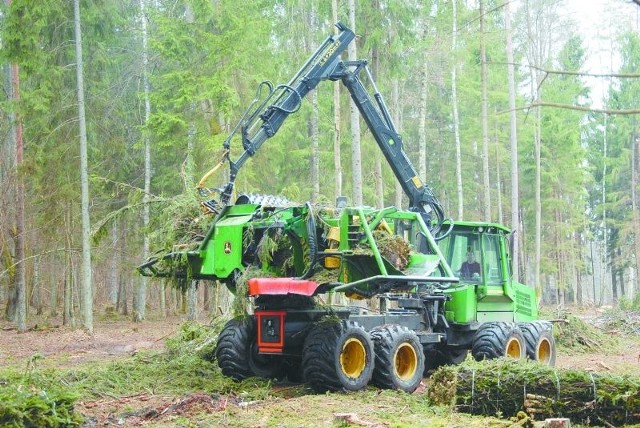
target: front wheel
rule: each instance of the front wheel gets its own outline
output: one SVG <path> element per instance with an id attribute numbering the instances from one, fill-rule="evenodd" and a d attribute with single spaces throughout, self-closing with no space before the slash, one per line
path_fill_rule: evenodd
<path id="1" fill-rule="evenodd" d="M 303 373 L 305 381 L 317 392 L 344 390 L 351 391 L 357 391 L 366 387 L 372 376 L 374 364 L 374 346 L 367 332 L 355 322 L 343 320 L 334 322 L 322 321 L 311 330 L 304 342 L 302 362 Z"/>
<path id="2" fill-rule="evenodd" d="M 424 370 L 425 360 L 423 348 L 417 335 L 406 327 L 397 325 L 385 325 L 372 329 L 371 334 L 375 347 L 375 366 L 373 376 L 373 381 L 378 387 L 401 390 L 407 392 L 413 392 L 420 384 Z"/>

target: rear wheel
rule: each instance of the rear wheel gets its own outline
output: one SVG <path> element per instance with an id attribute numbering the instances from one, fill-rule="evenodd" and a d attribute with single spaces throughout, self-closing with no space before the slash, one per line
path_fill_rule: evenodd
<path id="1" fill-rule="evenodd" d="M 267 378 L 280 378 L 283 374 L 283 359 L 279 356 L 258 354 L 255 322 L 253 318 L 231 319 L 223 329 L 218 338 L 215 355 L 223 374 L 236 380 L 242 380 L 252 376 Z"/>
<path id="2" fill-rule="evenodd" d="M 413 392 L 420 384 L 424 370 L 425 359 L 423 349 L 418 337 L 414 332 L 405 327 L 397 325 L 387 325 L 374 328 L 371 333 L 375 348 L 375 366 L 373 376 L 373 381 L 378 387 L 401 390 L 407 392 Z"/>
<path id="3" fill-rule="evenodd" d="M 491 359 L 503 357 L 518 359 L 524 358 L 526 351 L 525 341 L 522 333 L 515 324 L 504 322 L 491 322 L 481 325 L 474 336 L 472 348 L 472 355 L 477 360 Z"/>
<path id="4" fill-rule="evenodd" d="M 535 321 L 533 322 L 520 323 L 519 326 L 525 340 L 527 357 L 531 359 L 552 367 L 555 365 L 556 355 L 556 347 L 554 338 L 552 332 L 552 327 L 551 323 L 543 321 Z"/>
<path id="5" fill-rule="evenodd" d="M 303 351 L 302 364 L 304 379 L 316 392 L 323 392 L 329 390 L 341 390 L 356 391 L 365 388 L 372 377 L 374 364 L 374 348 L 373 343 L 365 330 L 355 322 L 343 321 L 332 323 L 322 321 L 313 328 L 305 340 Z"/>

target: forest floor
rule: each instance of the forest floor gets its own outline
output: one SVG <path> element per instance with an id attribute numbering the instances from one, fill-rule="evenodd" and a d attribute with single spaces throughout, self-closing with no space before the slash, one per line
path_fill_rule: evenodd
<path id="1" fill-rule="evenodd" d="M 94 392 L 78 400 L 76 408 L 85 418 L 84 427 L 124 426 L 175 427 L 217 426 L 246 427 L 289 426 L 294 427 L 371 427 L 434 426 L 448 427 L 523 426 L 516 421 L 467 415 L 440 408 L 429 407 L 424 398 L 424 384 L 413 395 L 372 389 L 357 393 L 335 393 L 315 395 L 303 386 L 291 384 L 257 385 L 257 389 L 264 388 L 259 394 L 247 392 L 251 385 L 243 385 L 211 394 L 211 390 L 199 389 L 181 393 L 168 393 L 161 388 L 137 387 L 131 384 L 130 393 Z M 101 320 L 96 322 L 93 336 L 79 329 L 70 329 L 54 318 L 34 326 L 26 333 L 17 333 L 10 323 L 0 322 L 0 369 L 26 370 L 37 364 L 39 369 L 74 370 L 86 367 L 100 367 L 149 353 L 165 351 L 166 341 L 177 334 L 184 322 L 184 316 L 173 316 L 166 319 L 136 323 L 122 319 Z M 581 349 L 559 347 L 556 367 L 608 373 L 640 375 L 640 334 L 613 328 L 603 328 L 601 313 L 583 310 L 570 312 L 597 328 L 606 338 L 607 344 L 586 342 Z"/>

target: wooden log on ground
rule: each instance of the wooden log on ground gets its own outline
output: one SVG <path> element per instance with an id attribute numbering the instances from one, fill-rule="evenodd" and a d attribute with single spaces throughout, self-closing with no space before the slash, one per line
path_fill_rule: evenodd
<path id="1" fill-rule="evenodd" d="M 615 426 L 640 423 L 640 378 L 636 377 L 592 373 L 584 371 L 554 369 L 531 361 L 521 362 L 505 359 L 478 362 L 469 361 L 460 366 L 444 366 L 432 375 L 428 396 L 434 404 L 452 404 L 460 411 L 473 414 L 492 415 L 501 414 L 505 417 L 513 417 L 523 410 L 531 419 L 540 421 L 556 417 L 568 418 L 575 423 L 586 425 L 599 425 L 608 424 Z"/>

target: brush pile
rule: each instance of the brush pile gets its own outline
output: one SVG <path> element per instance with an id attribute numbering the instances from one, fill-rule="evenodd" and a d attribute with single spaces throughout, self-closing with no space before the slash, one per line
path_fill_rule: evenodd
<path id="1" fill-rule="evenodd" d="M 79 427 L 83 419 L 74 409 L 74 404 L 77 396 L 69 392 L 54 388 L 45 390 L 17 382 L 16 383 L 4 379 L 0 385 L 0 426 L 19 427 Z"/>
<path id="2" fill-rule="evenodd" d="M 558 370 L 536 363 L 499 359 L 480 362 L 469 361 L 459 366 L 445 366 L 437 370 L 432 377 L 428 397 L 434 405 L 454 405 L 458 411 L 479 415 L 513 417 L 524 411 L 533 421 L 553 417 L 569 417 L 573 422 L 588 425 L 598 425 L 617 426 L 640 423 L 640 378 L 600 374 L 574 370 Z"/>

